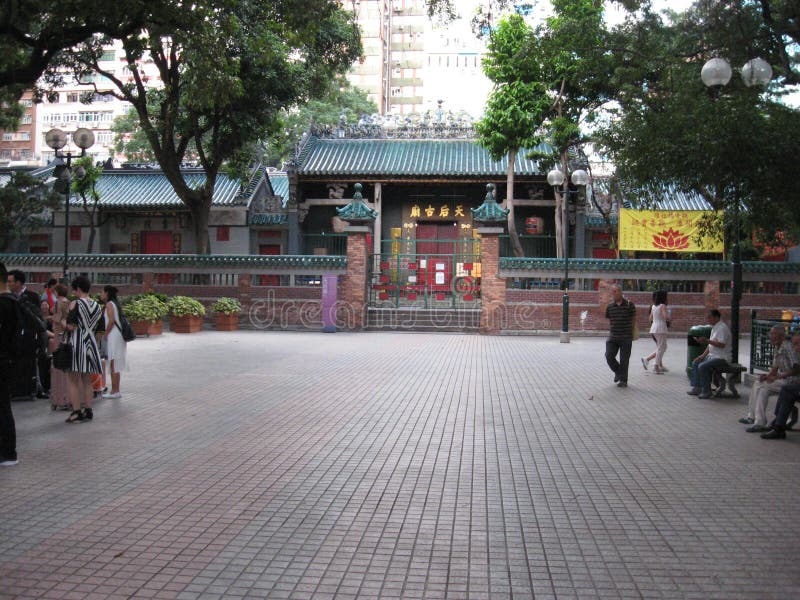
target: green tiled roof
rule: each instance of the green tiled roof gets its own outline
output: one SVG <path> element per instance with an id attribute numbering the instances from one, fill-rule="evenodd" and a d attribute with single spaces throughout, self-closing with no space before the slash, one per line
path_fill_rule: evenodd
<path id="1" fill-rule="evenodd" d="M 497 161 L 492 160 L 487 151 L 474 140 L 454 139 L 323 139 L 311 137 L 303 148 L 299 157 L 298 173 L 303 176 L 330 176 L 335 175 L 358 176 L 383 176 L 395 178 L 450 177 L 506 177 L 507 158 Z M 537 161 L 526 158 L 527 150 L 520 150 L 516 156 L 515 173 L 519 176 L 544 176 L 547 169 Z M 541 152 L 550 152 L 550 146 L 544 145 L 536 149 Z"/>
<path id="2" fill-rule="evenodd" d="M 104 171 L 96 185 L 100 195 L 100 206 L 104 208 L 124 208 L 129 209 L 175 207 L 185 207 L 175 192 L 164 174 L 160 170 L 130 169 L 115 169 Z M 246 206 L 256 186 L 252 181 L 243 192 L 238 180 L 229 178 L 221 173 L 216 179 L 212 205 L 216 207 L 225 207 Z M 205 183 L 206 177 L 204 172 L 197 170 L 185 170 L 183 174 L 184 179 L 190 187 L 197 188 Z M 71 205 L 78 205 L 82 202 L 78 197 L 73 195 Z M 263 176 L 263 170 L 258 169 L 255 176 Z"/>
<path id="3" fill-rule="evenodd" d="M 301 255 L 202 255 L 180 254 L 163 255 L 149 254 L 128 255 L 120 254 L 76 254 L 69 257 L 70 267 L 73 271 L 79 269 L 116 269 L 134 272 L 156 270 L 167 271 L 178 268 L 229 269 L 261 269 L 272 268 L 316 271 L 314 270 L 337 271 L 346 269 L 346 257 L 334 255 L 317 256 Z M 0 254 L 0 258 L 9 268 L 44 267 L 60 269 L 63 262 L 63 254 Z"/>
<path id="4" fill-rule="evenodd" d="M 494 197 L 494 184 L 491 183 L 486 185 L 487 191 L 484 201 L 479 207 L 470 209 L 473 215 L 473 220 L 477 222 L 491 223 L 492 222 L 501 222 L 506 220 L 509 212 L 509 209 L 504 209 L 498 205 Z"/>
<path id="5" fill-rule="evenodd" d="M 362 186 L 359 182 L 354 185 L 355 191 L 352 200 L 346 206 L 336 209 L 338 217 L 350 223 L 363 223 L 375 221 L 378 215 L 377 211 L 370 208 L 364 203 L 361 192 Z"/>
<path id="6" fill-rule="evenodd" d="M 285 207 L 288 201 L 289 195 L 289 186 L 287 172 L 279 171 L 269 171 L 267 174 L 273 193 L 277 196 L 281 196 L 283 206 Z"/>
<path id="7" fill-rule="evenodd" d="M 570 273 L 591 272 L 626 272 L 634 274 L 661 272 L 666 273 L 697 273 L 731 275 L 731 261 L 706 261 L 618 259 L 569 258 Z M 499 260 L 500 269 L 510 271 L 551 271 L 557 273 L 564 272 L 564 260 L 559 258 L 522 258 L 504 257 Z M 755 275 L 763 274 L 800 276 L 800 263 L 788 263 L 747 261 L 742 263 L 743 274 Z"/>

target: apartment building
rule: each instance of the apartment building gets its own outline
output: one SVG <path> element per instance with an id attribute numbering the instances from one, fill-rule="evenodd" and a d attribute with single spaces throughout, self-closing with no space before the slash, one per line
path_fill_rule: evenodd
<path id="1" fill-rule="evenodd" d="M 29 90 L 23 96 L 20 101 L 25 108 L 18 128 L 14 131 L 0 131 L 0 166 L 9 167 L 18 167 L 35 166 L 39 163 L 35 148 L 36 140 L 36 125 L 38 105 L 33 102 L 32 94 Z"/>

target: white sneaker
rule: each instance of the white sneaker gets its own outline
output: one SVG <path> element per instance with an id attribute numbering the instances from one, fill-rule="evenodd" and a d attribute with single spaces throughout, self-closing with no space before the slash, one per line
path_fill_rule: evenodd
<path id="1" fill-rule="evenodd" d="M 109 399 L 117 399 L 121 398 L 121 393 L 119 392 L 115 392 L 117 393 L 109 393 L 103 394 L 102 398 Z"/>
<path id="2" fill-rule="evenodd" d="M 2 459 L 4 460 L 0 461 L 0 466 L 13 466 L 18 464 L 18 459 Z"/>
<path id="3" fill-rule="evenodd" d="M 641 357 L 641 361 L 642 365 L 645 370 L 648 370 L 648 362 L 645 357 Z"/>

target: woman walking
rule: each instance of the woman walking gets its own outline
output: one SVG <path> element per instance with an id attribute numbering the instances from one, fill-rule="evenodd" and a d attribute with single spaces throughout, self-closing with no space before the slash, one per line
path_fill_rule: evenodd
<path id="1" fill-rule="evenodd" d="M 54 337 L 50 338 L 50 352 L 55 352 L 67 330 L 67 318 L 70 304 L 67 298 L 67 288 L 61 284 L 57 284 L 54 289 L 56 296 L 52 318 L 52 325 Z M 51 385 L 50 392 L 51 404 L 54 409 L 62 409 L 67 410 L 70 405 L 68 394 L 68 384 L 66 372 L 57 368 L 51 363 Z"/>
<path id="2" fill-rule="evenodd" d="M 89 297 L 90 283 L 86 276 L 78 276 L 72 283 L 72 288 L 78 298 L 71 303 L 67 323 L 73 348 L 72 369 L 67 374 L 70 399 L 73 409 L 66 422 L 72 423 L 93 419 L 92 402 L 93 398 L 92 375 L 103 373 L 99 352 L 94 334 L 94 330 L 102 315 L 102 307 Z M 84 408 L 80 409 L 83 402 Z"/>
<path id="3" fill-rule="evenodd" d="M 646 357 L 641 358 L 644 369 L 647 370 L 649 361 L 655 358 L 655 365 L 654 369 L 657 374 L 663 374 L 666 370 L 663 365 L 663 359 L 667 346 L 668 322 L 667 293 L 665 290 L 659 290 L 653 293 L 653 304 L 651 308 L 649 317 L 651 324 L 649 332 L 652 336 L 656 344 L 656 351 Z"/>
<path id="4" fill-rule="evenodd" d="M 107 284 L 101 293 L 101 298 L 105 303 L 105 320 L 106 326 L 104 336 L 111 381 L 111 391 L 103 395 L 103 398 L 117 399 L 121 397 L 120 386 L 121 372 L 128 370 L 127 363 L 127 342 L 123 339 L 121 331 L 120 312 L 118 297 L 118 288 Z"/>

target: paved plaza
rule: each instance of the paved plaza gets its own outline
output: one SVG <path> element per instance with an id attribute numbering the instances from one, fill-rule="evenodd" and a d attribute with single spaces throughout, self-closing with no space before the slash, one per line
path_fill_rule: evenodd
<path id="1" fill-rule="evenodd" d="M 736 422 L 745 412 L 743 400 L 702 400 L 686 395 L 685 338 L 670 339 L 665 376 L 643 371 L 638 357 L 654 349 L 650 339 L 635 342 L 628 389 L 617 388 L 604 361 L 604 339 L 576 336 L 568 346 L 554 337 L 382 333 L 204 332 L 192 335 L 167 334 L 130 343 L 132 370 L 123 377 L 123 399 L 98 401 L 92 423 L 65 425 L 66 412 L 51 412 L 47 400 L 14 404 L 21 464 L 0 471 L 0 599 L 137 598 L 333 598 L 522 599 L 613 598 L 800 598 L 800 431 L 781 441 L 763 441 Z"/>

